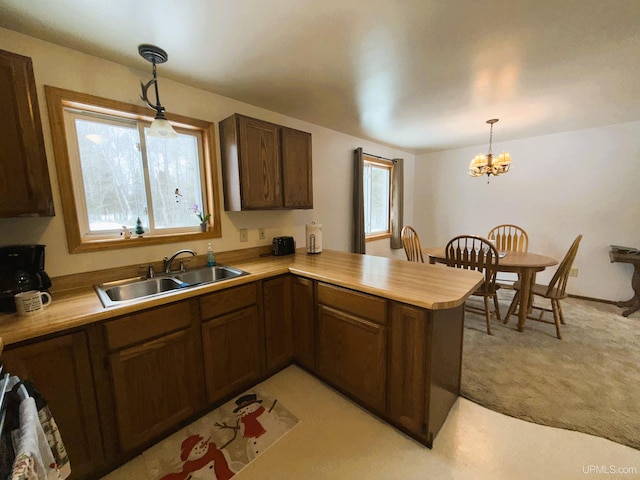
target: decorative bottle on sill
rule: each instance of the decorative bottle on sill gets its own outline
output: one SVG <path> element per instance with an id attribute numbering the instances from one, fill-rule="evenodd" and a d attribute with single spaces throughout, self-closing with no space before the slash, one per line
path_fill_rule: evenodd
<path id="1" fill-rule="evenodd" d="M 207 256 L 207 265 L 208 267 L 212 267 L 216 265 L 215 253 L 213 252 L 212 245 L 211 243 L 208 243 Z"/>

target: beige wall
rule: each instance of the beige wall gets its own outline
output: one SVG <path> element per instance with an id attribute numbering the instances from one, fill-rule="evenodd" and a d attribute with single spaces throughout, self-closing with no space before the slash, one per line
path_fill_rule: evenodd
<path id="1" fill-rule="evenodd" d="M 512 170 L 507 175 L 487 181 L 468 177 L 466 171 L 470 159 L 478 152 L 485 152 L 487 145 L 417 156 L 363 140 L 164 79 L 160 67 L 160 81 L 163 103 L 171 111 L 216 123 L 236 112 L 311 132 L 313 137 L 314 210 L 310 211 L 268 212 L 222 212 L 223 238 L 212 241 L 215 250 L 224 251 L 270 243 L 270 238 L 279 235 L 294 235 L 299 246 L 304 246 L 304 226 L 312 220 L 323 224 L 324 248 L 347 251 L 350 247 L 351 161 L 353 149 L 360 146 L 368 153 L 391 158 L 405 158 L 405 224 L 415 224 L 425 246 L 442 244 L 451 237 L 462 232 L 486 234 L 493 225 L 500 223 L 517 223 L 526 228 L 531 238 L 531 250 L 561 258 L 577 233 L 584 233 L 584 238 L 575 266 L 579 268 L 579 276 L 570 280 L 569 289 L 572 293 L 611 300 L 628 299 L 632 294 L 630 279 L 632 269 L 629 265 L 609 263 L 608 246 L 613 243 L 640 247 L 640 187 L 639 147 L 640 121 L 495 144 L 495 150 L 509 150 L 514 160 Z M 0 245 L 19 243 L 43 243 L 47 245 L 47 271 L 54 276 L 124 265 L 156 261 L 180 248 L 192 248 L 199 252 L 206 251 L 206 241 L 70 255 L 67 249 L 44 92 L 45 84 L 139 104 L 139 83 L 151 75 L 147 64 L 141 58 L 139 71 L 0 28 L 0 48 L 31 57 L 34 65 L 56 211 L 55 218 L 0 219 Z M 402 250 L 390 251 L 387 240 L 368 243 L 367 253 L 404 258 Z M 249 228 L 249 242 L 239 243 L 239 228 Z M 266 228 L 266 240 L 258 240 L 258 227 Z M 539 278 L 549 280 L 546 273 Z"/>
<path id="2" fill-rule="evenodd" d="M 314 209 L 310 211 L 266 212 L 222 212 L 222 238 L 213 240 L 214 251 L 223 251 L 269 244 L 271 237 L 281 235 L 294 235 L 298 246 L 304 246 L 304 224 L 314 221 L 323 225 L 323 248 L 347 251 L 350 247 L 351 217 L 351 162 L 353 149 L 363 147 L 366 152 L 390 158 L 406 158 L 406 200 L 405 219 L 412 222 L 413 190 L 412 185 L 413 155 L 301 121 L 162 78 L 162 67 L 159 73 L 162 100 L 168 111 L 216 123 L 234 113 L 241 113 L 313 133 L 313 171 Z M 56 276 L 117 266 L 156 261 L 180 248 L 191 248 L 202 254 L 206 251 L 206 241 L 134 248 L 104 252 L 73 254 L 68 253 L 47 112 L 44 85 L 49 85 L 141 105 L 139 81 L 148 81 L 151 72 L 149 64 L 140 58 L 140 71 L 0 28 L 0 49 L 31 57 L 33 62 L 55 204 L 56 216 L 50 219 L 29 218 L 13 219 L 0 219 L 0 245 L 19 243 L 42 243 L 47 245 L 46 256 L 47 271 L 52 276 Z M 393 255 L 387 244 L 379 243 L 370 249 L 377 255 Z M 249 229 L 249 242 L 239 242 L 239 228 Z M 266 229 L 266 240 L 258 240 L 258 230 L 261 226 Z M 134 52 L 138 45 L 131 45 Z M 223 204 L 220 190 L 220 204 Z"/>
<path id="3" fill-rule="evenodd" d="M 568 287 L 569 293 L 607 300 L 626 300 L 634 295 L 629 282 L 634 268 L 629 264 L 610 263 L 608 254 L 610 244 L 640 247 L 640 121 L 627 123 L 511 141 L 494 143 L 494 151 L 509 151 L 513 159 L 511 172 L 490 180 L 469 177 L 466 172 L 471 158 L 479 152 L 486 153 L 487 145 L 417 156 L 415 171 L 415 205 L 421 205 L 415 211 L 415 223 L 424 245 L 441 245 L 457 234 L 468 233 L 486 235 L 493 226 L 503 223 L 515 223 L 526 229 L 530 239 L 530 251 L 561 259 L 574 239 L 581 232 L 584 236 L 574 266 L 579 269 L 578 278 L 571 278 Z M 554 269 L 538 276 L 542 282 L 547 282 Z"/>

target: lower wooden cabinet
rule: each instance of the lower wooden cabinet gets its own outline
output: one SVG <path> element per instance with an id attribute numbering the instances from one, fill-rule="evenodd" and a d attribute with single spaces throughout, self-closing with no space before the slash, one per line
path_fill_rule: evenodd
<path id="1" fill-rule="evenodd" d="M 71 479 L 80 478 L 101 467 L 104 461 L 104 454 L 100 427 L 96 405 L 96 400 L 86 336 L 84 332 L 70 334 L 20 347 L 7 349 L 2 356 L 6 371 L 32 381 L 47 401 L 61 433 L 70 460 L 72 471 Z"/>
<path id="2" fill-rule="evenodd" d="M 318 333 L 317 337 L 318 373 L 326 379 L 376 412 L 385 412 L 386 374 L 386 326 L 374 320 L 355 315 L 354 311 L 372 312 L 372 317 L 384 321 L 386 317 L 386 300 L 323 284 L 318 284 Z"/>
<path id="3" fill-rule="evenodd" d="M 426 427 L 425 414 L 427 387 L 427 367 L 426 363 L 427 349 L 427 335 L 430 331 L 426 311 L 394 302 L 391 307 L 389 345 L 389 377 L 388 414 L 397 424 L 419 436 L 426 436 Z"/>
<path id="4" fill-rule="evenodd" d="M 85 330 L 6 349 L 2 357 L 8 371 L 32 380 L 47 399 L 61 431 L 71 459 L 73 478 L 93 477 L 128 458 L 214 404 L 254 385 L 268 374 L 290 363 L 293 359 L 392 424 L 430 447 L 459 394 L 464 313 L 463 305 L 451 309 L 432 311 L 293 275 L 283 276 L 233 287 L 87 326 Z"/>
<path id="5" fill-rule="evenodd" d="M 185 301 L 131 315 L 105 324 L 107 346 L 112 352 L 107 355 L 111 373 L 115 414 L 121 449 L 126 451 L 147 443 L 204 408 L 204 389 L 202 383 L 202 364 L 196 318 L 191 302 Z"/>
<path id="6" fill-rule="evenodd" d="M 464 313 L 462 305 L 449 310 L 428 311 L 414 306 L 392 302 L 390 309 L 390 330 L 388 364 L 388 389 L 387 416 L 391 422 L 430 447 L 435 436 L 439 431 L 460 393 L 460 382 Z"/>
<path id="7" fill-rule="evenodd" d="M 264 335 L 266 359 L 266 367 L 268 372 L 274 372 L 289 364 L 293 356 L 292 322 L 291 301 L 291 275 L 286 275 L 263 281 L 263 299 Z"/>
<path id="8" fill-rule="evenodd" d="M 204 359 L 204 369 L 208 402 L 212 403 L 222 399 L 237 391 L 250 386 L 261 376 L 264 370 L 263 363 L 264 353 L 263 332 L 258 312 L 256 284 L 252 283 L 238 287 L 210 294 L 201 298 L 202 332 Z"/>
<path id="9" fill-rule="evenodd" d="M 292 288 L 292 322 L 293 354 L 296 361 L 301 365 L 312 371 L 316 370 L 316 344 L 315 311 L 314 282 L 310 279 L 294 276 L 291 278 Z"/>

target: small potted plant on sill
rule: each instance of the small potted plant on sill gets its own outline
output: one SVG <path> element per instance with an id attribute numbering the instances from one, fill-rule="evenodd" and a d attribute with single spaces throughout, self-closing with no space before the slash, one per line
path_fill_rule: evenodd
<path id="1" fill-rule="evenodd" d="M 196 215 L 200 221 L 200 227 L 202 232 L 207 232 L 208 222 L 211 216 L 209 213 L 205 214 L 202 213 L 199 208 L 199 205 L 195 204 L 194 204 L 192 208 L 193 211 Z"/>

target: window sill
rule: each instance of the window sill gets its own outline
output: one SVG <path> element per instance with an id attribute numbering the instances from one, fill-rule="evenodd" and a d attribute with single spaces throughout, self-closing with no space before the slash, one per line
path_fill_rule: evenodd
<path id="1" fill-rule="evenodd" d="M 143 236 L 139 237 L 134 234 L 130 239 L 120 238 L 81 241 L 76 245 L 69 245 L 69 253 L 80 253 L 136 247 L 154 245 L 174 243 L 197 240 L 201 240 L 221 237 L 220 227 L 216 228 L 212 228 L 206 232 L 194 232 L 178 234 L 163 235 Z"/>
<path id="2" fill-rule="evenodd" d="M 383 233 L 381 234 L 372 235 L 365 237 L 365 242 L 372 241 L 380 240 L 392 237 L 390 233 Z"/>

